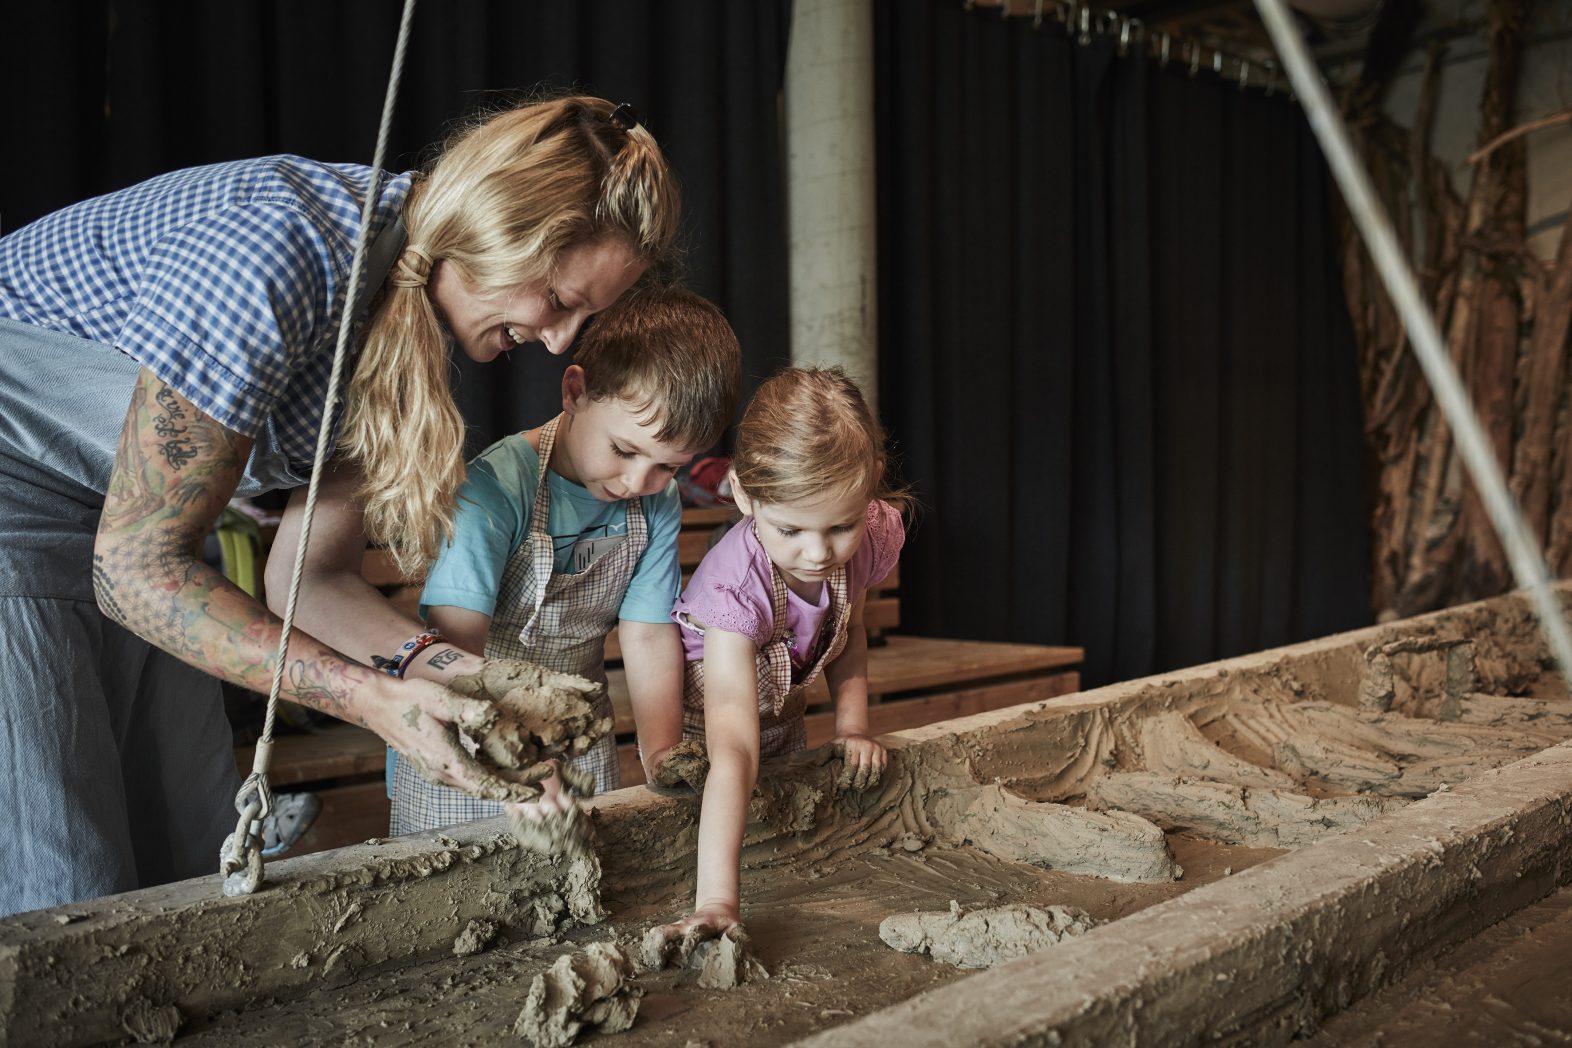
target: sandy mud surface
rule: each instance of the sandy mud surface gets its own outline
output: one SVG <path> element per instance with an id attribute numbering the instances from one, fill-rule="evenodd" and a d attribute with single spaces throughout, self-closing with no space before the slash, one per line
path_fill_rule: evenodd
<path id="1" fill-rule="evenodd" d="M 697 968 L 639 972 L 629 982 L 643 992 L 632 1028 L 613 1037 L 584 1035 L 590 1044 L 682 1047 L 692 1040 L 713 1046 L 786 1042 L 876 1010 L 968 974 L 964 969 L 891 949 L 879 939 L 879 923 L 893 913 L 948 909 L 951 899 L 968 909 L 1017 902 L 1042 907 L 1070 904 L 1106 922 L 1279 855 L 1277 850 L 1222 846 L 1178 835 L 1169 840 L 1187 871 L 1186 883 L 1122 884 L 998 860 L 971 847 L 873 848 L 867 854 L 785 876 L 778 870 L 756 871 L 744 878 L 745 921 L 770 979 L 727 990 L 702 989 Z M 560 939 L 528 939 L 496 945 L 485 953 L 367 975 L 354 983 L 185 1027 L 177 1044 L 244 1048 L 309 1043 L 400 1045 L 494 1045 L 515 1042 L 514 1026 L 535 979 L 588 944 L 621 938 L 630 951 L 644 929 L 680 910 L 686 899 L 672 896 L 613 913 L 608 924 L 578 930 Z"/>

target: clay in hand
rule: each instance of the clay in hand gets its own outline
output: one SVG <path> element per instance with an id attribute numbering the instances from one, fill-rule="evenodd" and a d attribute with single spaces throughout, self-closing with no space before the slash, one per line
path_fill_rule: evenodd
<path id="1" fill-rule="evenodd" d="M 669 787 L 688 786 L 702 794 L 709 769 L 709 763 L 704 744 L 695 740 L 684 739 L 670 748 L 652 770 L 652 780 L 655 785 Z"/>
<path id="2" fill-rule="evenodd" d="M 466 704 L 455 709 L 457 727 L 479 744 L 478 757 L 500 769 L 531 769 L 545 758 L 583 754 L 613 727 L 610 715 L 596 715 L 596 701 L 604 691 L 601 685 L 575 675 L 553 671 L 523 660 L 489 659 L 480 671 L 451 679 L 447 686 L 459 695 L 485 700 L 485 705 Z"/>
<path id="3" fill-rule="evenodd" d="M 757 959 L 746 931 L 739 922 L 727 922 L 725 927 L 696 915 L 683 921 L 650 929 L 640 943 L 640 961 L 648 970 L 683 964 L 700 969 L 698 984 L 704 988 L 729 989 L 750 981 L 769 978 L 768 970 Z"/>

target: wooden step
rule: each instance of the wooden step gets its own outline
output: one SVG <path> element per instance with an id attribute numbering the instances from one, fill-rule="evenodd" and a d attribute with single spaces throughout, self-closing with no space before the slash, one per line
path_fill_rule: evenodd
<path id="1" fill-rule="evenodd" d="M 891 635 L 880 645 L 869 649 L 868 668 L 870 707 L 895 694 L 965 687 L 979 683 L 1029 675 L 1038 675 L 1079 665 L 1084 656 L 1081 648 L 902 636 Z M 616 714 L 615 730 L 620 734 L 633 731 L 633 721 L 627 693 L 625 672 L 619 669 L 608 670 L 609 689 Z M 810 694 L 809 706 L 828 701 L 829 695 L 821 680 Z"/>
<path id="2" fill-rule="evenodd" d="M 869 726 L 871 734 L 882 735 L 942 721 L 1024 704 L 1044 701 L 1079 691 L 1079 674 L 1074 671 L 1059 671 L 1044 676 L 1032 677 L 939 694 L 887 701 L 869 706 Z M 622 788 L 644 783 L 645 779 L 635 741 L 623 741 L 617 746 Z M 820 746 L 835 738 L 835 719 L 833 710 L 808 713 L 805 719 L 808 749 Z"/>
<path id="3" fill-rule="evenodd" d="M 385 774 L 386 746 L 382 739 L 371 731 L 344 722 L 334 722 L 310 733 L 275 735 L 268 779 L 274 789 L 297 784 Z M 254 746 L 235 748 L 237 767 L 243 777 L 250 774 L 254 759 Z"/>

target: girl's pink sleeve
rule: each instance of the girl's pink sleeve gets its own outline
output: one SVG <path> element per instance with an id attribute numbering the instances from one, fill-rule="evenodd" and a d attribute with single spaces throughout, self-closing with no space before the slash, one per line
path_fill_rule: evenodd
<path id="1" fill-rule="evenodd" d="M 869 573 L 863 588 L 870 588 L 883 580 L 896 565 L 905 540 L 904 526 L 899 511 L 885 502 L 874 500 L 869 507 L 865 542 L 871 553 Z"/>
<path id="2" fill-rule="evenodd" d="M 719 579 L 695 580 L 678 603 L 675 612 L 679 616 L 708 629 L 716 629 L 745 636 L 761 647 L 768 642 L 772 624 L 768 607 L 761 608 L 755 596 Z"/>

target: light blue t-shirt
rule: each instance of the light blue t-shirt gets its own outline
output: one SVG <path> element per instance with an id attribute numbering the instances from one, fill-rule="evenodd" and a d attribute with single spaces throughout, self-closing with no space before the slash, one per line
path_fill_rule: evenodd
<path id="1" fill-rule="evenodd" d="M 453 542 L 440 553 L 425 582 L 420 609 L 423 618 L 431 606 L 447 605 L 493 615 L 505 565 L 526 538 L 540 467 L 539 453 L 522 434 L 513 434 L 495 443 L 469 463 L 467 478 L 459 493 Z M 681 521 L 681 503 L 674 480 L 661 493 L 641 498 L 649 534 L 648 545 L 639 560 L 619 610 L 619 619 L 651 623 L 668 623 L 681 581 L 677 539 Z M 584 570 L 604 548 L 604 540 L 626 534 L 626 503 L 597 500 L 588 490 L 552 472 L 547 476 L 550 494 L 547 529 L 553 540 L 556 572 L 570 574 Z"/>

